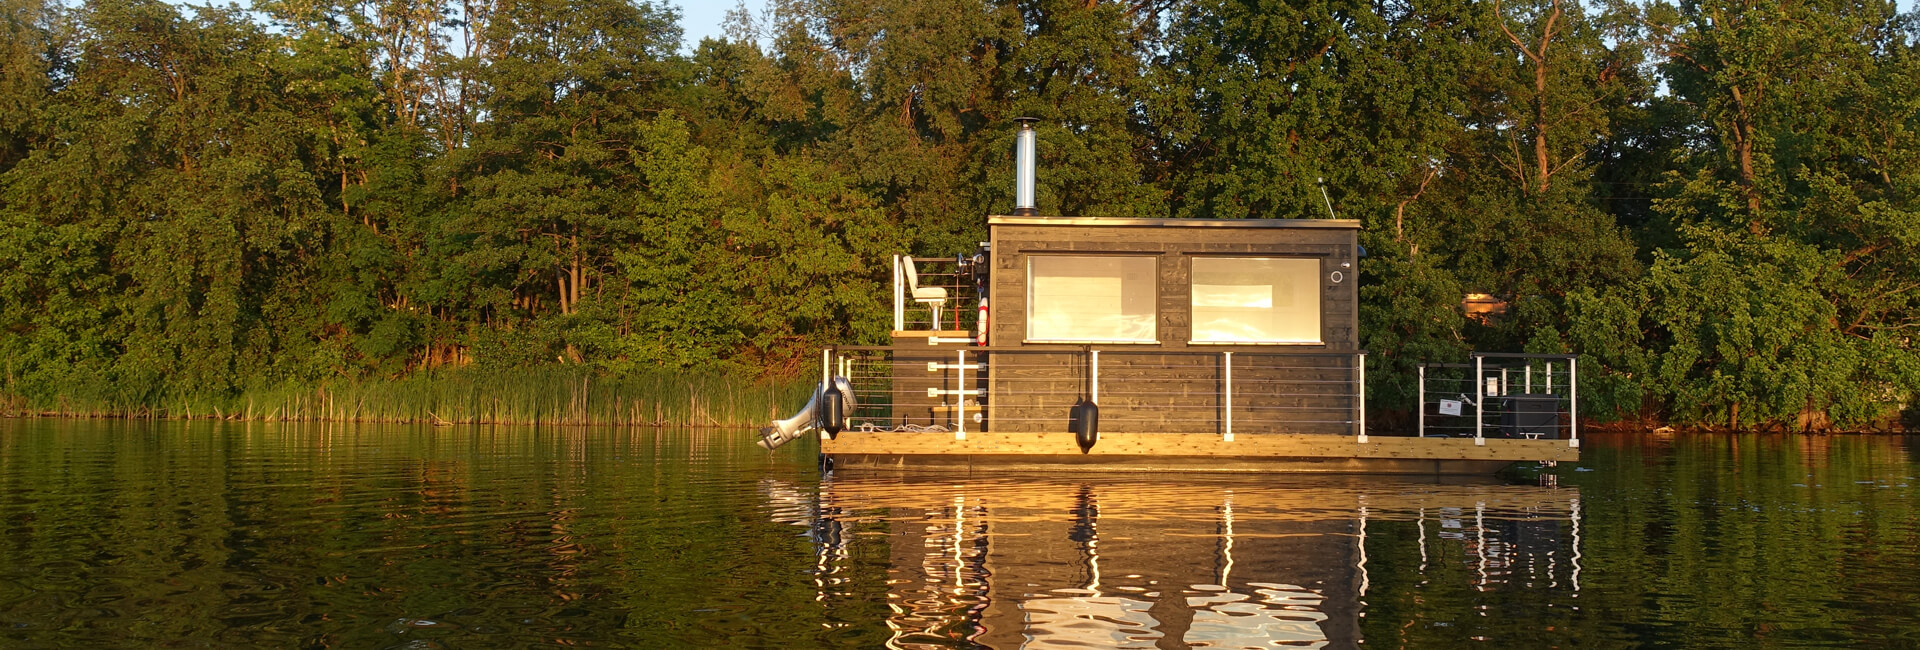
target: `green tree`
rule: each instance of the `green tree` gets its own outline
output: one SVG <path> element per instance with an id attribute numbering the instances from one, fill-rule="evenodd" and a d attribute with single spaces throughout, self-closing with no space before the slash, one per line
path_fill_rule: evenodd
<path id="1" fill-rule="evenodd" d="M 1667 185 L 1671 195 L 1655 207 L 1677 226 L 1684 249 L 1662 252 L 1648 281 L 1658 308 L 1649 314 L 1664 336 L 1658 376 L 1678 417 L 1741 426 L 1774 425 L 1810 428 L 1859 424 L 1889 417 L 1887 407 L 1920 392 L 1913 338 L 1920 298 L 1920 268 L 1913 265 L 1920 231 L 1913 156 L 1915 52 L 1910 16 L 1901 20 L 1890 3 L 1860 2 L 1784 6 L 1708 3 L 1650 7 L 1645 20 L 1673 92 L 1687 105 L 1700 138 L 1689 147 Z"/>

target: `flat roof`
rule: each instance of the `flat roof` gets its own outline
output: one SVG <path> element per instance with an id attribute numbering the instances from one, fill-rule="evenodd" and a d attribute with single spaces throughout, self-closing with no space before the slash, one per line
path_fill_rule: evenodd
<path id="1" fill-rule="evenodd" d="M 1361 221 L 1353 219 L 1282 219 L 1150 218 L 1055 217 L 994 215 L 988 217 L 988 225 L 1073 226 L 1143 227 L 1187 228 L 1198 227 L 1227 228 L 1279 228 L 1305 229 L 1310 228 L 1361 229 Z"/>

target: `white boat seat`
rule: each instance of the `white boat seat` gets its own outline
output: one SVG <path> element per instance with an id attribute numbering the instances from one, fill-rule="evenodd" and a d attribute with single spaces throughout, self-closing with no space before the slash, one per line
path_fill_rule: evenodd
<path id="1" fill-rule="evenodd" d="M 928 305 L 932 318 L 932 329 L 936 331 L 940 329 L 939 325 L 940 315 L 948 294 L 945 288 L 937 287 L 919 287 L 916 266 L 911 257 L 905 257 L 904 261 L 911 297 L 917 302 Z"/>

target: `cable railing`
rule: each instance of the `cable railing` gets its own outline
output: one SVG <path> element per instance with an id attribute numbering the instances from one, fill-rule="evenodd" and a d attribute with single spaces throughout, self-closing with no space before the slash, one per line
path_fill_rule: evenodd
<path id="1" fill-rule="evenodd" d="M 1577 419 L 1577 358 L 1570 355 L 1519 354 L 1475 352 L 1466 364 L 1428 363 L 1419 365 L 1418 432 L 1423 437 L 1473 438 L 1478 445 L 1487 438 L 1568 440 L 1570 446 L 1579 447 Z"/>
<path id="2" fill-rule="evenodd" d="M 916 257 L 895 255 L 893 265 L 893 329 L 900 332 L 977 331 L 981 293 L 979 270 L 985 263 L 984 256 Z"/>
<path id="3" fill-rule="evenodd" d="M 1365 437 L 1364 353 L 1262 348 L 1155 349 L 1083 346 L 1039 346 L 943 348 L 849 346 L 826 350 L 822 375 L 847 377 L 856 399 L 846 425 L 853 430 L 944 432 L 963 438 L 967 432 L 1066 432 L 1074 405 L 1085 400 L 1098 405 L 1102 433 L 1200 433 L 1221 435 L 1230 442 L 1236 434 L 1303 433 Z"/>

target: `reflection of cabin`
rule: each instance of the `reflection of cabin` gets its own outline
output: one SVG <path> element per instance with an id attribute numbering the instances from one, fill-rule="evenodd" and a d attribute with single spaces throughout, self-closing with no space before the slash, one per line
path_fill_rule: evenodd
<path id="1" fill-rule="evenodd" d="M 985 647 L 1360 647 L 1369 587 L 1434 583 L 1440 589 L 1490 589 L 1513 579 L 1555 585 L 1579 580 L 1578 490 L 1566 488 L 1310 477 L 1273 482 L 1120 479 L 1070 480 L 1035 476 L 1012 479 L 836 479 L 820 483 L 815 518 L 796 522 L 818 530 L 819 571 L 840 581 L 822 583 L 818 600 L 828 609 L 853 600 L 846 587 L 864 569 L 885 576 L 891 647 L 936 647 L 959 637 Z M 1375 630 L 1394 630 L 1422 614 L 1388 606 L 1371 611 Z"/>

